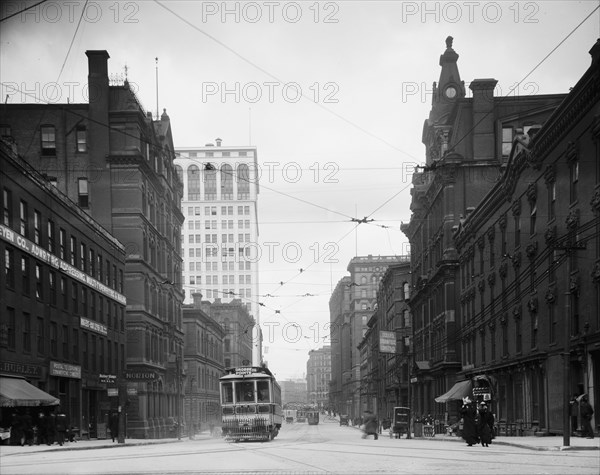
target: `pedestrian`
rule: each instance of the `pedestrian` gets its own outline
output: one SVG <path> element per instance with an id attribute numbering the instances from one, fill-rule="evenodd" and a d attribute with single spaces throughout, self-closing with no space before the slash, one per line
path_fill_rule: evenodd
<path id="1" fill-rule="evenodd" d="M 587 394 L 586 396 L 585 394 L 580 397 L 580 412 L 582 427 L 582 436 L 590 439 L 594 439 L 594 432 L 591 423 L 592 416 L 594 413 L 594 411 L 588 400 Z"/>
<path id="2" fill-rule="evenodd" d="M 571 422 L 571 434 L 574 435 L 578 428 L 578 416 L 579 408 L 578 397 L 575 393 L 572 397 L 569 402 L 569 414 Z"/>
<path id="3" fill-rule="evenodd" d="M 378 440 L 378 424 L 377 419 L 374 414 L 370 411 L 365 411 L 365 415 L 363 419 L 363 426 L 364 426 L 362 438 L 364 439 L 370 435 L 374 435 L 374 440 Z"/>
<path id="4" fill-rule="evenodd" d="M 55 442 L 56 430 L 56 414 L 52 411 L 46 419 L 47 424 L 46 429 L 46 444 L 51 446 Z"/>
<path id="5" fill-rule="evenodd" d="M 33 445 L 34 436 L 33 423 L 30 411 L 30 408 L 26 408 L 25 413 L 22 418 L 23 432 L 24 438 L 26 443 L 31 446 Z"/>
<path id="6" fill-rule="evenodd" d="M 463 400 L 463 405 L 461 409 L 461 415 L 463 419 L 463 424 L 462 437 L 466 442 L 469 447 L 479 442 L 477 435 L 477 424 L 476 420 L 477 414 L 477 410 L 473 403 L 469 397 L 465 397 Z"/>
<path id="7" fill-rule="evenodd" d="M 494 422 L 494 418 L 493 414 L 489 411 L 485 402 L 481 402 L 479 410 L 478 431 L 478 435 L 481 442 L 482 446 L 489 447 L 489 445 L 492 441 Z"/>
<path id="8" fill-rule="evenodd" d="M 38 414 L 37 427 L 37 445 L 45 444 L 47 441 L 47 435 L 48 427 L 47 418 L 43 411 Z"/>
<path id="9" fill-rule="evenodd" d="M 67 422 L 67 417 L 65 413 L 59 407 L 55 416 L 55 424 L 56 440 L 61 447 L 64 444 L 68 425 Z"/>
<path id="10" fill-rule="evenodd" d="M 112 441 L 115 442 L 116 437 L 118 442 L 119 430 L 119 415 L 117 412 L 113 412 L 110 416 L 109 421 L 109 428 L 111 433 Z"/>

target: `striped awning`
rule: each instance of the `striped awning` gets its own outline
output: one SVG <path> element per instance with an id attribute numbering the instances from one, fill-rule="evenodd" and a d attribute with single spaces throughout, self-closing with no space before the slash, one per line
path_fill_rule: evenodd
<path id="1" fill-rule="evenodd" d="M 45 406 L 57 405 L 61 402 L 55 397 L 34 386 L 21 377 L 4 376 L 0 376 L 0 407 Z"/>

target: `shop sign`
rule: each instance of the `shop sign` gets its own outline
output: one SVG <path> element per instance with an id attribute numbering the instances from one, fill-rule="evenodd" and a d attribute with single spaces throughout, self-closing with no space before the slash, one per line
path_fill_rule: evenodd
<path id="1" fill-rule="evenodd" d="M 127 390 L 127 395 L 130 396 L 137 396 L 137 388 L 133 387 L 128 387 Z"/>
<path id="2" fill-rule="evenodd" d="M 410 383 L 415 383 L 419 380 L 418 379 L 417 377 L 413 377 L 411 378 L 410 379 Z"/>
<path id="3" fill-rule="evenodd" d="M 118 388 L 107 388 L 107 393 L 109 397 L 118 396 Z"/>
<path id="4" fill-rule="evenodd" d="M 51 361 L 50 364 L 50 376 L 68 377 L 67 378 L 81 379 L 81 366 Z"/>
<path id="5" fill-rule="evenodd" d="M 381 353 L 385 353 L 396 354 L 396 333 L 392 331 L 379 331 L 379 344 Z"/>
<path id="6" fill-rule="evenodd" d="M 38 365 L 34 365 L 9 361 L 0 361 L 0 373 L 17 374 L 27 376 L 41 377 L 41 367 Z"/>
<path id="7" fill-rule="evenodd" d="M 80 317 L 80 326 L 105 336 L 108 334 L 107 328 L 106 326 L 91 320 L 87 319 L 83 317 Z"/>
<path id="8" fill-rule="evenodd" d="M 102 383 L 115 383 L 117 378 L 117 376 L 116 375 L 106 374 L 99 374 L 99 381 Z"/>
<path id="9" fill-rule="evenodd" d="M 157 373 L 150 371 L 127 371 L 125 374 L 126 379 L 130 380 L 147 381 L 153 381 L 157 379 Z"/>

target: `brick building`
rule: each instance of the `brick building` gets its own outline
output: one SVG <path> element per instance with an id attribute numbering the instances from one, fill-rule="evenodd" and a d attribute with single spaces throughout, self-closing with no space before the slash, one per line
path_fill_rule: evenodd
<path id="1" fill-rule="evenodd" d="M 562 102 L 538 129 L 515 128 L 516 135 L 505 167 L 499 180 L 481 202 L 453 231 L 460 269 L 460 328 L 458 332 L 462 365 L 459 378 L 469 380 L 484 374 L 491 383 L 492 406 L 503 431 L 517 430 L 529 435 L 538 432 L 563 433 L 571 396 L 587 393 L 593 406 L 597 408 L 600 402 L 600 163 L 600 41 L 590 51 L 593 63 Z M 564 363 L 564 354 L 569 355 L 567 368 Z"/>
<path id="2" fill-rule="evenodd" d="M 180 239 L 183 216 L 180 210 L 182 187 L 172 163 L 175 157 L 170 119 L 165 111 L 158 121 L 145 111 L 127 81 L 108 81 L 108 53 L 104 51 L 87 51 L 89 71 L 88 84 L 90 99 L 89 104 L 0 104 L 0 128 L 11 135 L 21 156 L 125 246 L 126 259 L 123 285 L 127 301 L 125 324 L 127 336 L 127 380 L 129 399 L 127 406 L 128 436 L 142 438 L 156 438 L 168 435 L 172 420 L 182 414 L 183 356 L 183 338 L 181 312 L 182 301 Z"/>
<path id="3" fill-rule="evenodd" d="M 0 276 L 0 374 L 22 376 L 32 385 L 56 397 L 68 419 L 69 424 L 94 437 L 104 434 L 110 411 L 118 410 L 118 396 L 113 392 L 123 381 L 126 360 L 125 305 L 124 287 L 125 247 L 97 222 L 79 208 L 16 153 L 16 148 L 1 140 L 0 145 L 0 176 L 3 214 L 0 226 L 0 251 L 3 271 Z M 15 404 L 37 405 L 27 397 L 29 386 L 24 386 L 25 400 Z M 2 380 L 0 386 L 6 388 L 7 382 Z M 14 404 L 3 400 L 2 406 Z M 35 411 L 45 409 L 36 406 Z"/>
<path id="4" fill-rule="evenodd" d="M 410 306 L 413 319 L 413 342 L 414 364 L 411 391 L 414 411 L 418 414 L 437 414 L 442 419 L 447 408 L 435 405 L 434 398 L 444 394 L 461 378 L 465 363 L 461 357 L 461 310 L 475 312 L 477 291 L 469 294 L 469 305 L 461 306 L 460 274 L 460 261 L 453 238 L 453 230 L 484 198 L 497 181 L 500 173 L 506 168 L 514 136 L 518 130 L 526 132 L 543 124 L 564 99 L 565 95 L 512 96 L 494 97 L 494 91 L 497 81 L 493 79 L 474 79 L 469 86 L 473 97 L 468 97 L 457 66 L 458 55 L 452 47 L 452 37 L 447 37 L 445 50 L 439 61 L 441 68 L 439 81 L 433 88 L 431 111 L 424 124 L 422 138 L 426 152 L 426 165 L 413 175 L 411 220 L 401 227 L 411 244 L 411 262 L 412 284 Z M 470 283 L 475 279 L 480 280 L 478 268 L 473 267 L 467 277 Z"/>

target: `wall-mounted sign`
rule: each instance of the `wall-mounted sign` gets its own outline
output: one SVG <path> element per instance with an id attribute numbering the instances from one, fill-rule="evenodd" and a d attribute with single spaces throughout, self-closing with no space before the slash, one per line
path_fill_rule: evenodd
<path id="1" fill-rule="evenodd" d="M 108 332 L 107 327 L 104 325 L 91 320 L 87 319 L 83 317 L 80 317 L 80 326 L 105 336 L 107 336 Z"/>
<path id="2" fill-rule="evenodd" d="M 107 393 L 109 397 L 119 396 L 118 395 L 118 388 L 107 388 Z"/>
<path id="3" fill-rule="evenodd" d="M 100 374 L 98 375 L 100 383 L 115 383 L 117 378 L 117 376 L 116 375 L 106 374 Z"/>
<path id="4" fill-rule="evenodd" d="M 41 367 L 38 365 L 34 365 L 9 361 L 0 361 L 0 373 L 4 373 L 17 374 L 27 376 L 41 377 Z"/>
<path id="5" fill-rule="evenodd" d="M 396 333 L 392 331 L 379 331 L 379 351 L 382 353 L 387 353 L 396 354 Z"/>
<path id="6" fill-rule="evenodd" d="M 50 375 L 55 376 L 71 378 L 76 379 L 81 379 L 81 366 L 68 364 L 64 363 L 51 361 L 50 364 Z"/>
<path id="7" fill-rule="evenodd" d="M 125 374 L 126 379 L 130 380 L 145 381 L 153 381 L 157 379 L 157 373 L 150 371 L 127 371 Z"/>

